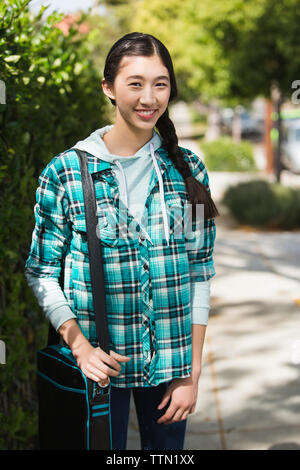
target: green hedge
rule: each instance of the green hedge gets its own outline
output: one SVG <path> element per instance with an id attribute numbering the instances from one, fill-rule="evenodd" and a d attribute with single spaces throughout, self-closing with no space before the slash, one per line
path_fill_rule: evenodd
<path id="1" fill-rule="evenodd" d="M 199 143 L 200 147 L 204 154 L 205 163 L 209 171 L 255 171 L 257 170 L 254 158 L 252 144 L 248 142 L 235 143 L 230 137 L 224 137 L 212 142 L 200 141 Z"/>
<path id="2" fill-rule="evenodd" d="M 250 225 L 254 227 L 278 229 L 289 229 L 300 228 L 300 189 L 293 188 L 284 186 L 279 183 L 271 183 L 261 180 L 256 180 L 237 184 L 236 186 L 229 187 L 224 195 L 223 202 L 230 210 L 233 215 L 240 223 Z"/>
<path id="3" fill-rule="evenodd" d="M 6 103 L 0 106 L 0 188 L 1 194 L 0 217 L 0 276 L 1 280 L 0 309 L 0 339 L 5 342 L 7 358 L 5 365 L 0 365 L 0 449 L 34 449 L 37 445 L 37 407 L 35 375 L 36 371 L 36 351 L 46 343 L 47 326 L 44 315 L 39 307 L 31 289 L 27 286 L 24 269 L 29 250 L 34 222 L 33 208 L 35 203 L 35 193 L 40 173 L 53 156 L 70 147 L 106 122 L 106 109 L 100 83 L 100 77 L 89 58 L 86 36 L 81 36 L 73 28 L 67 37 L 54 25 L 64 16 L 54 13 L 42 22 L 43 7 L 37 16 L 28 11 L 28 1 L 3 0 L 0 6 L 0 79 L 6 83 Z"/>

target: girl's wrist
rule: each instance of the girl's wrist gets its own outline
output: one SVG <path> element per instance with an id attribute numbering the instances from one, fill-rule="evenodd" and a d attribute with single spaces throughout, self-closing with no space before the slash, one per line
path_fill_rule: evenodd
<path id="1" fill-rule="evenodd" d="M 194 380 L 199 380 L 201 373 L 201 364 L 198 366 L 192 366 L 191 377 Z"/>

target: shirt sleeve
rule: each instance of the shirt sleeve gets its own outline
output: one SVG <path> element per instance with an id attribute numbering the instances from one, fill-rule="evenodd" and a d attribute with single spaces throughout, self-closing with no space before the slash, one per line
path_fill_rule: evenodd
<path id="1" fill-rule="evenodd" d="M 192 320 L 192 324 L 197 324 L 208 325 L 208 319 L 210 308 L 210 280 L 206 281 L 200 282 L 191 282 L 191 302 Z"/>
<path id="2" fill-rule="evenodd" d="M 64 322 L 71 319 L 76 319 L 76 317 L 72 311 L 68 302 L 57 280 L 53 278 L 39 277 L 25 273 L 28 284 L 32 289 L 36 297 L 39 304 L 44 310 L 46 317 L 57 331 Z"/>
<path id="3" fill-rule="evenodd" d="M 67 320 L 76 317 L 73 313 L 69 304 L 60 286 L 59 281 L 61 269 L 61 262 L 65 254 L 71 238 L 71 224 L 68 217 L 69 206 L 66 192 L 57 175 L 54 167 L 55 157 L 47 166 L 39 177 L 39 185 L 36 191 L 36 203 L 34 207 L 35 222 L 29 254 L 25 264 L 25 275 L 28 284 L 32 289 L 37 299 L 39 304 L 43 309 L 47 317 L 56 330 Z"/>
<path id="4" fill-rule="evenodd" d="M 61 261 L 65 254 L 71 238 L 71 223 L 68 216 L 69 206 L 66 192 L 56 173 L 54 165 L 50 162 L 39 177 L 39 186 L 36 191 L 36 203 L 34 207 L 35 221 L 35 226 L 32 235 L 32 239 L 28 257 L 25 264 L 25 273 L 41 277 L 49 277 L 59 279 L 61 268 Z"/>
<path id="5" fill-rule="evenodd" d="M 216 228 L 214 218 L 204 219 L 204 204 L 196 204 L 196 217 L 192 217 L 192 205 L 188 203 L 187 218 L 190 222 L 187 224 L 188 228 L 185 235 L 186 241 L 186 247 L 188 255 L 190 267 L 190 276 L 191 282 L 198 282 L 207 281 L 215 275 L 213 256 L 214 245 L 216 234 Z M 202 160 L 193 153 L 190 157 L 190 162 L 192 162 L 192 175 L 205 186 L 210 194 L 209 179 L 208 174 L 205 166 Z"/>

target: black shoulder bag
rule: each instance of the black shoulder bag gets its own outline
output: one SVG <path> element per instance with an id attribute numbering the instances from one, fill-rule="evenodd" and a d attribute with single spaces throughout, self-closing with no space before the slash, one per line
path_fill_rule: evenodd
<path id="1" fill-rule="evenodd" d="M 39 417 L 39 437 L 40 449 L 108 450 L 112 449 L 110 410 L 110 383 L 105 387 L 101 387 L 83 374 L 71 352 L 70 348 L 60 343 L 60 336 L 50 324 L 47 347 L 38 351 L 37 358 Z M 81 150 L 75 149 L 80 161 L 86 220 L 87 236 L 94 309 L 95 313 L 96 329 L 100 347 L 109 355 L 109 337 L 106 310 L 105 288 L 100 240 L 96 232 L 98 223 L 94 185 L 87 167 L 87 154 Z M 62 270 L 61 285 L 63 277 L 63 268 Z"/>

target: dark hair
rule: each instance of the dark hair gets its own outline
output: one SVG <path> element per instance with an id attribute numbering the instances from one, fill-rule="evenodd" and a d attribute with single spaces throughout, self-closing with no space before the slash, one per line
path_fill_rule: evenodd
<path id="1" fill-rule="evenodd" d="M 112 86 L 118 72 L 119 64 L 124 56 L 151 56 L 155 54 L 159 56 L 169 72 L 171 88 L 169 102 L 173 100 L 177 95 L 177 86 L 171 57 L 166 47 L 158 39 L 151 35 L 137 32 L 133 32 L 125 35 L 116 42 L 111 48 L 107 56 L 104 69 L 104 79 Z M 178 145 L 178 139 L 174 125 L 172 121 L 169 117 L 168 107 L 157 121 L 156 126 L 162 139 L 162 144 L 176 168 L 181 174 L 184 180 L 189 198 L 190 204 L 204 204 L 204 218 L 211 218 L 216 217 L 219 213 L 211 197 L 210 192 L 206 187 L 192 176 L 189 165 L 184 158 L 184 154 Z M 113 105 L 116 105 L 115 99 L 109 98 Z"/>

